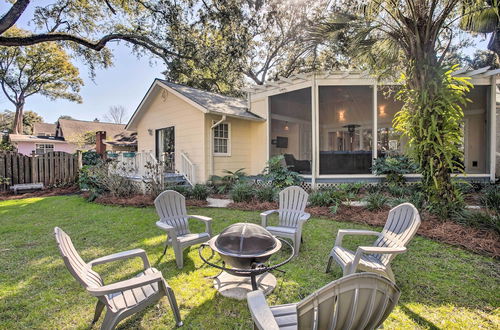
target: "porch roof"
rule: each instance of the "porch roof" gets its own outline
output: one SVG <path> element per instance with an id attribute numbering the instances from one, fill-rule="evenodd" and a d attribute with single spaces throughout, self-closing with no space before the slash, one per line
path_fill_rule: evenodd
<path id="1" fill-rule="evenodd" d="M 306 82 L 312 80 L 313 76 L 317 79 L 337 79 L 350 80 L 354 79 L 359 80 L 364 79 L 368 82 L 370 81 L 374 82 L 378 79 L 367 71 L 339 71 L 317 72 L 294 74 L 289 77 L 280 76 L 277 81 L 269 81 L 262 85 L 253 85 L 246 88 L 243 90 L 251 94 L 258 94 L 272 91 L 275 92 L 281 90 L 285 92 L 287 87 Z M 492 69 L 488 66 L 478 69 L 459 69 L 454 74 L 455 76 L 470 77 L 473 81 L 478 81 L 483 78 L 487 78 L 496 75 L 500 74 L 500 69 Z M 386 84 L 394 84 L 394 82 L 386 82 Z"/>

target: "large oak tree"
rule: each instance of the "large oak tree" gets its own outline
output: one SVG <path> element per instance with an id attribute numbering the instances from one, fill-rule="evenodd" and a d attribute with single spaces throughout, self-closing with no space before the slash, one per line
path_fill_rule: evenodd
<path id="1" fill-rule="evenodd" d="M 0 47 L 0 85 L 7 98 L 15 107 L 15 115 L 12 128 L 13 134 L 23 134 L 23 112 L 26 99 L 32 95 L 39 94 L 53 100 L 61 98 L 81 103 L 81 98 L 78 93 L 83 82 L 79 77 L 79 71 L 71 62 L 65 51 L 58 44 L 51 42 L 47 42 L 24 47 Z M 8 35 L 24 36 L 26 32 L 11 26 Z"/>

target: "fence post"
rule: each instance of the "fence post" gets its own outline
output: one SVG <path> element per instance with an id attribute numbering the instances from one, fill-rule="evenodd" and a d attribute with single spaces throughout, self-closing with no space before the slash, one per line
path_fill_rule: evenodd
<path id="1" fill-rule="evenodd" d="M 78 170 L 82 168 L 83 165 L 82 152 L 81 150 L 77 150 L 77 158 Z"/>
<path id="2" fill-rule="evenodd" d="M 37 163 L 36 155 L 35 151 L 32 151 L 31 158 L 31 173 L 32 183 L 37 183 L 38 181 L 38 176 L 37 167 L 38 161 Z"/>

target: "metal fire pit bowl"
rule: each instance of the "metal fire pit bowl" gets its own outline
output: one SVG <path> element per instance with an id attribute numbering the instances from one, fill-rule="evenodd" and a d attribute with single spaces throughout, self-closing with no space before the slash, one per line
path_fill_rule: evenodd
<path id="1" fill-rule="evenodd" d="M 214 280 L 214 285 L 221 294 L 225 296 L 242 300 L 246 298 L 246 293 L 253 290 L 261 289 L 265 294 L 269 294 L 273 290 L 276 285 L 276 278 L 269 272 L 278 268 L 289 262 L 294 257 L 294 250 L 292 245 L 286 241 L 275 237 L 263 227 L 250 223 L 236 223 L 226 228 L 219 234 L 206 243 L 201 245 L 199 249 L 200 258 L 207 264 L 222 271 Z M 291 255 L 284 261 L 274 265 L 267 265 L 265 264 L 273 254 L 279 251 L 283 243 L 287 244 L 291 249 Z M 214 251 L 218 253 L 223 261 L 222 266 L 214 264 L 203 257 L 202 250 L 208 246 L 212 249 L 212 254 L 209 259 L 213 258 Z M 227 263 L 231 268 L 226 267 Z"/>

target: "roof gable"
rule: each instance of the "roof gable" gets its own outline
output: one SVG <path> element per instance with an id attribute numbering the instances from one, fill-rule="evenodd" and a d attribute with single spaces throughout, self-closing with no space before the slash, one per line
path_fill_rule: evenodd
<path id="1" fill-rule="evenodd" d="M 145 110 L 150 98 L 154 96 L 159 87 L 175 95 L 204 113 L 212 113 L 249 120 L 264 120 L 256 114 L 248 111 L 246 99 L 230 97 L 210 92 L 187 86 L 174 83 L 159 79 L 155 79 L 153 83 L 139 105 L 126 126 L 127 129 L 135 128 L 137 121 L 140 117 L 141 112 Z"/>

